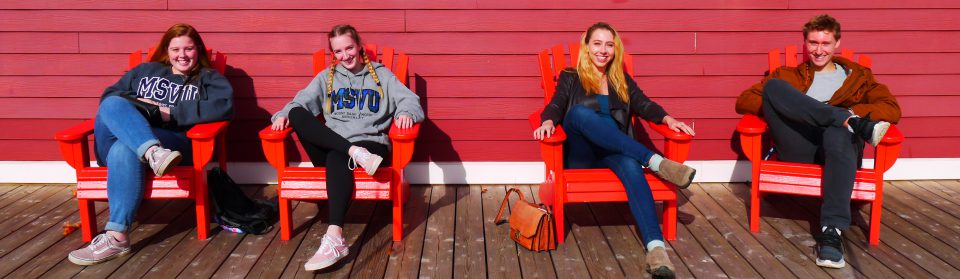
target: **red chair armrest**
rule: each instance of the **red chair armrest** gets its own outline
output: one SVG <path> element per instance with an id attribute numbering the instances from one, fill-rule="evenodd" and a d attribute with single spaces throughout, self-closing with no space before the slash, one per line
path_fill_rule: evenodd
<path id="1" fill-rule="evenodd" d="M 561 126 L 557 125 L 555 131 L 553 135 L 542 140 L 539 141 L 544 144 L 561 144 L 566 138 L 565 133 Z M 542 109 L 531 114 L 528 118 L 529 123 L 531 127 L 531 131 L 541 127 L 540 116 Z M 533 136 L 531 133 L 531 137 Z"/>
<path id="2" fill-rule="evenodd" d="M 88 136 L 94 133 L 94 119 L 90 119 L 63 130 L 59 131 L 55 134 L 55 138 L 58 142 L 61 154 L 65 161 L 73 168 L 79 170 L 89 166 L 90 158 L 88 148 Z"/>
<path id="3" fill-rule="evenodd" d="M 90 135 L 94 133 L 94 127 L 95 119 L 90 119 L 82 122 L 78 124 L 63 130 L 59 131 L 55 134 L 55 139 L 59 141 L 73 141 L 83 139 Z"/>
<path id="4" fill-rule="evenodd" d="M 279 171 L 282 171 L 287 165 L 285 143 L 286 138 L 294 131 L 289 127 L 285 129 L 277 131 L 273 130 L 269 124 L 268 126 L 261 130 L 259 133 L 264 154 L 267 161 Z"/>
<path id="5" fill-rule="evenodd" d="M 401 128 L 394 124 L 391 125 L 389 132 L 389 138 L 393 141 L 413 141 L 418 137 L 421 123 L 414 123 L 414 125 L 408 128 Z"/>
<path id="6" fill-rule="evenodd" d="M 687 134 L 682 132 L 677 132 L 670 129 L 668 125 L 664 124 L 657 124 L 647 120 L 648 126 L 659 134 L 670 140 L 677 141 L 688 141 L 692 140 L 693 136 Z"/>
<path id="7" fill-rule="evenodd" d="M 217 122 L 205 123 L 194 125 L 187 133 L 187 137 L 197 140 L 206 139 L 212 139 L 224 132 L 229 124 L 229 121 L 219 121 Z"/>
<path id="8" fill-rule="evenodd" d="M 891 125 L 885 135 L 881 140 L 881 145 L 885 145 L 898 144 L 902 143 L 904 141 L 904 137 L 900 130 L 898 129 L 896 125 Z"/>
<path id="9" fill-rule="evenodd" d="M 395 125 L 391 125 L 389 136 L 391 140 L 393 150 L 392 167 L 398 171 L 402 171 L 412 159 L 415 144 L 415 140 L 418 136 L 421 125 L 421 123 L 415 123 L 412 127 L 406 128 L 400 128 Z"/>
<path id="10" fill-rule="evenodd" d="M 219 121 L 217 122 L 205 123 L 194 125 L 191 129 L 187 131 L 187 137 L 191 138 L 192 143 L 193 163 L 193 167 L 198 170 L 202 170 L 211 159 L 217 143 L 217 139 L 224 133 L 229 123 L 228 121 Z"/>
<path id="11" fill-rule="evenodd" d="M 767 128 L 766 122 L 760 117 L 755 115 L 749 114 L 745 114 L 740 121 L 737 126 L 737 130 L 740 134 L 745 135 L 759 135 L 765 132 Z"/>

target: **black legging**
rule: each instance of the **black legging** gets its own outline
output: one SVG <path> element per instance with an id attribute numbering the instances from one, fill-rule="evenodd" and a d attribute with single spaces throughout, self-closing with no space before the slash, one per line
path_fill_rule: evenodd
<path id="1" fill-rule="evenodd" d="M 348 150 L 353 145 L 365 148 L 370 152 L 384 158 L 381 166 L 389 165 L 390 160 L 388 146 L 372 141 L 362 141 L 351 143 L 322 123 L 308 111 L 301 107 L 297 107 L 290 110 L 288 117 L 291 125 L 314 166 L 326 168 L 327 189 L 330 224 L 342 227 L 347 210 L 355 189 L 354 172 L 348 168 L 349 155 Z"/>

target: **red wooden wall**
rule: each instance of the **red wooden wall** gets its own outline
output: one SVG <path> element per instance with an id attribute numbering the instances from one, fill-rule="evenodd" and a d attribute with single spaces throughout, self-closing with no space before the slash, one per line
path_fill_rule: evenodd
<path id="1" fill-rule="evenodd" d="M 691 155 L 692 160 L 737 159 L 734 127 L 738 119 L 733 108 L 735 97 L 745 88 L 759 80 L 766 67 L 765 53 L 771 48 L 801 43 L 800 25 L 813 16 L 827 11 L 839 19 L 843 27 L 842 46 L 873 55 L 878 80 L 888 84 L 902 105 L 904 118 L 900 126 L 907 138 L 902 157 L 960 157 L 960 88 L 954 83 L 960 74 L 960 2 L 947 0 L 868 0 L 842 1 L 756 0 L 596 1 L 417 0 L 337 1 L 268 1 L 154 0 L 122 1 L 0 1 L 0 141 L 0 160 L 60 160 L 53 138 L 53 132 L 93 116 L 101 91 L 120 77 L 130 50 L 152 46 L 168 26 L 181 21 L 198 27 L 208 45 L 230 55 L 227 74 L 236 89 L 238 119 L 229 131 L 233 161 L 262 161 L 256 131 L 268 123 L 267 117 L 310 81 L 310 52 L 327 45 L 325 34 L 334 24 L 351 23 L 359 29 L 367 42 L 388 45 L 411 54 L 411 79 L 431 120 L 424 126 L 416 161 L 539 161 L 539 156 L 524 118 L 542 102 L 535 53 L 554 44 L 576 41 L 584 29 L 596 21 L 606 21 L 618 28 L 635 59 L 639 86 L 677 118 L 696 122 L 697 134 Z"/>

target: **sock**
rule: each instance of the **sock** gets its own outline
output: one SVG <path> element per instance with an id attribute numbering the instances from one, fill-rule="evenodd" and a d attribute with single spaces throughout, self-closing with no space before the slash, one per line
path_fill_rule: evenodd
<path id="1" fill-rule="evenodd" d="M 647 243 L 646 247 L 648 252 L 658 247 L 662 247 L 665 248 L 665 243 L 661 240 L 653 240 L 648 243 Z"/>
<path id="2" fill-rule="evenodd" d="M 658 154 L 654 154 L 651 158 L 649 162 L 648 168 L 649 168 L 655 172 L 659 172 L 661 163 L 664 159 L 665 158 Z"/>

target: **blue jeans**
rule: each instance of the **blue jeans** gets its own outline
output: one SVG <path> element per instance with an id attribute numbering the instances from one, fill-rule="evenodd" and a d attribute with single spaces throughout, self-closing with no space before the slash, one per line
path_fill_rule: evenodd
<path id="1" fill-rule="evenodd" d="M 567 168 L 610 168 L 617 176 L 624 186 L 628 199 L 628 204 L 640 231 L 645 245 L 654 240 L 663 240 L 663 237 L 650 187 L 645 177 L 643 169 L 655 153 L 618 129 L 615 123 L 601 117 L 594 111 L 581 105 L 575 105 L 567 113 L 563 121 L 564 129 L 567 135 L 566 145 L 568 149 L 565 163 Z"/>
<path id="2" fill-rule="evenodd" d="M 151 146 L 159 144 L 172 150 L 189 151 L 191 142 L 184 133 L 160 128 L 153 128 L 128 99 L 112 96 L 104 99 L 99 106 L 94 126 L 95 146 L 95 154 L 99 165 L 108 167 L 107 188 L 110 217 L 105 230 L 123 232 L 127 231 L 142 200 L 145 187 L 144 172 L 146 167 L 144 155 Z"/>

